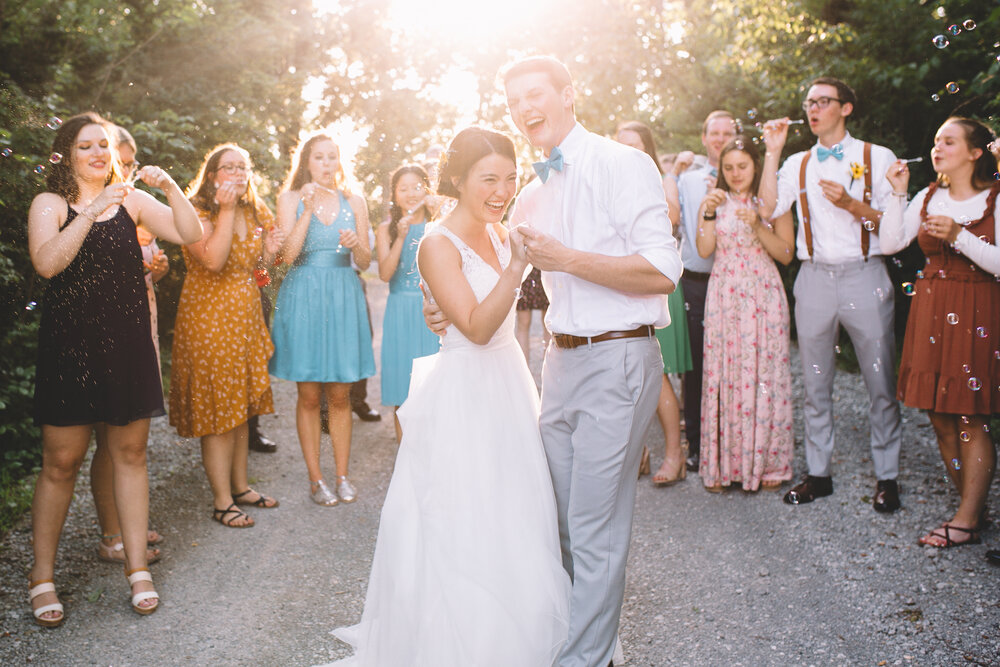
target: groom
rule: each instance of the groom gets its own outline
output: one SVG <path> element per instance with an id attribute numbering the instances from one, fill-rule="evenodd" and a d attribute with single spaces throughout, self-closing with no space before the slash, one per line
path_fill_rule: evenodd
<path id="1" fill-rule="evenodd" d="M 543 369 L 540 429 L 556 495 L 563 562 L 573 581 L 569 635 L 559 662 L 562 667 L 603 667 L 611 662 L 624 593 L 625 573 L 642 440 L 655 411 L 664 366 L 652 328 L 669 324 L 665 295 L 674 290 L 683 268 L 672 235 L 658 170 L 646 154 L 589 132 L 575 119 L 574 90 L 569 72 L 562 63 L 550 57 L 531 57 L 511 63 L 500 71 L 509 111 L 519 131 L 548 158 L 534 166 L 540 176 L 522 190 L 511 216 L 512 224 L 527 223 L 521 228 L 529 262 L 542 271 L 542 283 L 550 302 L 545 322 L 553 336 Z"/>

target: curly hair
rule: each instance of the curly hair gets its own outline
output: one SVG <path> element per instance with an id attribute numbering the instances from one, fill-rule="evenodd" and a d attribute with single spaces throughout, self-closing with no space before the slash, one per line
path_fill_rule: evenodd
<path id="1" fill-rule="evenodd" d="M 207 154 L 195 178 L 186 189 L 185 194 L 196 208 L 208 213 L 211 220 L 215 220 L 221 208 L 215 198 L 217 190 L 213 178 L 219 168 L 219 164 L 225 153 L 232 151 L 242 156 L 246 162 L 248 170 L 252 168 L 252 163 L 249 154 L 246 150 L 234 143 L 224 143 L 213 147 Z M 264 204 L 257 194 L 252 178 L 248 178 L 247 191 L 239 198 L 237 205 L 253 217 L 255 224 L 259 222 L 258 211 Z"/>
<path id="2" fill-rule="evenodd" d="M 52 146 L 52 153 L 62 154 L 63 158 L 51 165 L 46 177 L 46 189 L 62 197 L 72 204 L 78 201 L 80 193 L 75 170 L 75 155 L 77 138 L 82 130 L 89 125 L 97 125 L 103 127 L 108 136 L 109 146 L 113 158 L 110 162 L 110 169 L 104 185 L 122 181 L 114 138 L 114 128 L 109 122 L 94 112 L 84 112 L 67 119 L 56 132 Z"/>

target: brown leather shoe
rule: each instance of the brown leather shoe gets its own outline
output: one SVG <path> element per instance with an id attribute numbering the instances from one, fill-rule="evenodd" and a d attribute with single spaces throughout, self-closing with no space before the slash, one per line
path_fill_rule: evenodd
<path id="1" fill-rule="evenodd" d="M 784 503 L 796 505 L 813 502 L 817 498 L 828 496 L 833 493 L 832 478 L 828 476 L 822 477 L 807 475 L 806 479 L 794 487 L 783 496 Z"/>
<path id="2" fill-rule="evenodd" d="M 877 480 L 876 491 L 873 500 L 873 508 L 877 511 L 883 513 L 891 513 L 897 510 L 901 507 L 899 496 L 898 485 L 896 480 Z"/>

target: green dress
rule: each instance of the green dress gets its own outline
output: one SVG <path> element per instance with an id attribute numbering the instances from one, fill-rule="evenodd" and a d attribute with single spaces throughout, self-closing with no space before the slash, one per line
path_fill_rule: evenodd
<path id="1" fill-rule="evenodd" d="M 664 373 L 683 373 L 692 370 L 693 366 L 688 329 L 684 295 L 679 283 L 674 292 L 668 296 L 668 309 L 670 317 L 670 323 L 667 327 L 656 330 L 656 336 L 659 341 L 664 364 Z"/>

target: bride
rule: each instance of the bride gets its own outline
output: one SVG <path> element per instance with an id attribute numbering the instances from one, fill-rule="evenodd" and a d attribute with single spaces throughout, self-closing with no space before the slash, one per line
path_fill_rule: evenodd
<path id="1" fill-rule="evenodd" d="M 437 193 L 458 199 L 455 209 L 426 235 L 417 253 L 421 276 L 444 315 L 452 322 L 437 354 L 415 360 L 408 399 L 398 411 L 403 436 L 382 514 L 361 623 L 333 634 L 355 648 L 355 655 L 335 665 L 425 666 L 547 666 L 555 663 L 567 634 L 570 583 L 561 561 L 553 490 L 537 426 L 538 394 L 513 332 L 515 295 L 528 265 L 519 232 L 507 230 L 499 223 L 517 188 L 517 172 L 513 143 L 505 134 L 472 126 L 457 134 L 444 158 Z"/>

